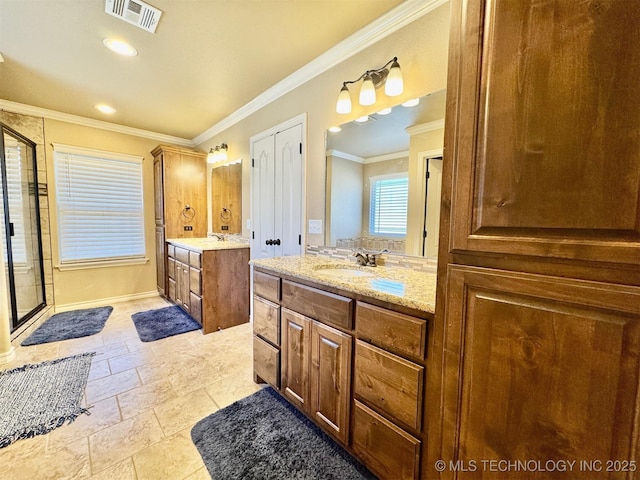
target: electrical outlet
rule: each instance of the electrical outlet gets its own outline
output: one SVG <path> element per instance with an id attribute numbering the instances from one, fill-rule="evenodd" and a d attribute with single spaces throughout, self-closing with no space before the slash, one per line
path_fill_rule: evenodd
<path id="1" fill-rule="evenodd" d="M 309 220 L 308 223 L 308 233 L 311 234 L 321 234 L 322 232 L 322 220 Z"/>
<path id="2" fill-rule="evenodd" d="M 190 225 L 186 225 L 182 228 L 184 228 L 184 231 L 192 231 L 193 229 L 194 228 Z"/>
<path id="3" fill-rule="evenodd" d="M 222 231 L 227 231 L 229 230 L 229 226 L 225 225 L 222 225 L 221 228 Z"/>

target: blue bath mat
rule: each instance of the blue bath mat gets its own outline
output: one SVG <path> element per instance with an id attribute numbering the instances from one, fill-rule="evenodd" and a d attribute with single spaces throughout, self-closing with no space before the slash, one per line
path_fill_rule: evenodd
<path id="1" fill-rule="evenodd" d="M 23 346 L 27 346 L 89 336 L 99 333 L 103 329 L 105 324 L 113 309 L 114 308 L 110 306 L 71 311 L 55 314 L 48 319 L 20 344 Z"/>
<path id="2" fill-rule="evenodd" d="M 164 308 L 141 312 L 132 315 L 132 319 L 136 328 L 139 337 L 142 342 L 149 342 L 200 329 L 202 326 L 177 306 L 171 306 Z"/>

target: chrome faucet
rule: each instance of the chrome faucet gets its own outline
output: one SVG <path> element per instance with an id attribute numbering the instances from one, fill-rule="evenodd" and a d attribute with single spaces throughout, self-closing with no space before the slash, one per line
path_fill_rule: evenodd
<path id="1" fill-rule="evenodd" d="M 377 265 L 377 257 L 383 253 L 387 253 L 388 251 L 386 248 L 378 252 L 355 252 L 352 254 L 356 257 L 356 261 L 358 265 L 376 267 Z"/>
<path id="2" fill-rule="evenodd" d="M 222 234 L 210 233 L 208 236 L 211 238 L 215 238 L 219 241 L 224 241 L 225 239 L 224 235 Z"/>

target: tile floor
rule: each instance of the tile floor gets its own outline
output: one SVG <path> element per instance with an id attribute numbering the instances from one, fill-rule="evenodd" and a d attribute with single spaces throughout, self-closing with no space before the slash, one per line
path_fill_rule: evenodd
<path id="1" fill-rule="evenodd" d="M 96 351 L 86 388 L 84 405 L 92 405 L 91 415 L 80 415 L 73 423 L 60 427 L 46 435 L 18 441 L 0 451 L 0 477 L 4 480 L 79 479 L 198 480 L 211 478 L 190 438 L 190 430 L 196 422 L 223 407 L 260 389 L 253 381 L 252 366 L 251 327 L 249 323 L 207 335 L 197 331 L 143 344 L 139 339 L 131 318 L 132 313 L 170 305 L 159 297 L 116 304 L 102 332 L 94 336 L 34 346 L 16 348 L 16 357 L 10 364 L 0 366 L 4 369 L 89 351 Z"/>

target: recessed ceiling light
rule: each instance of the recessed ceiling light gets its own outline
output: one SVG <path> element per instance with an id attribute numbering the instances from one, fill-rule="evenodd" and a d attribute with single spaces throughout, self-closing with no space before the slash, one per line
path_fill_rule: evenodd
<path id="1" fill-rule="evenodd" d="M 136 56 L 138 53 L 136 49 L 132 46 L 124 41 L 118 40 L 111 38 L 104 38 L 103 43 L 106 47 L 114 52 L 124 56 Z"/>
<path id="2" fill-rule="evenodd" d="M 333 126 L 328 129 L 328 130 L 333 133 L 336 133 L 341 131 L 341 128 L 338 126 Z"/>
<path id="3" fill-rule="evenodd" d="M 95 108 L 101 112 L 107 114 L 112 114 L 116 112 L 116 109 L 108 105 L 104 104 L 97 104 L 99 105 L 95 105 Z"/>
<path id="4" fill-rule="evenodd" d="M 386 115 L 390 113 L 391 113 L 392 109 L 393 108 L 389 107 L 384 109 L 383 109 L 377 112 L 378 115 Z"/>
<path id="5" fill-rule="evenodd" d="M 419 98 L 414 98 L 416 99 L 409 100 L 401 104 L 405 107 L 412 107 L 418 105 L 420 101 Z"/>
<path id="6" fill-rule="evenodd" d="M 364 116 L 359 117 L 355 119 L 355 122 L 361 123 L 365 123 L 365 122 L 369 121 L 369 117 L 368 115 L 364 115 Z"/>

